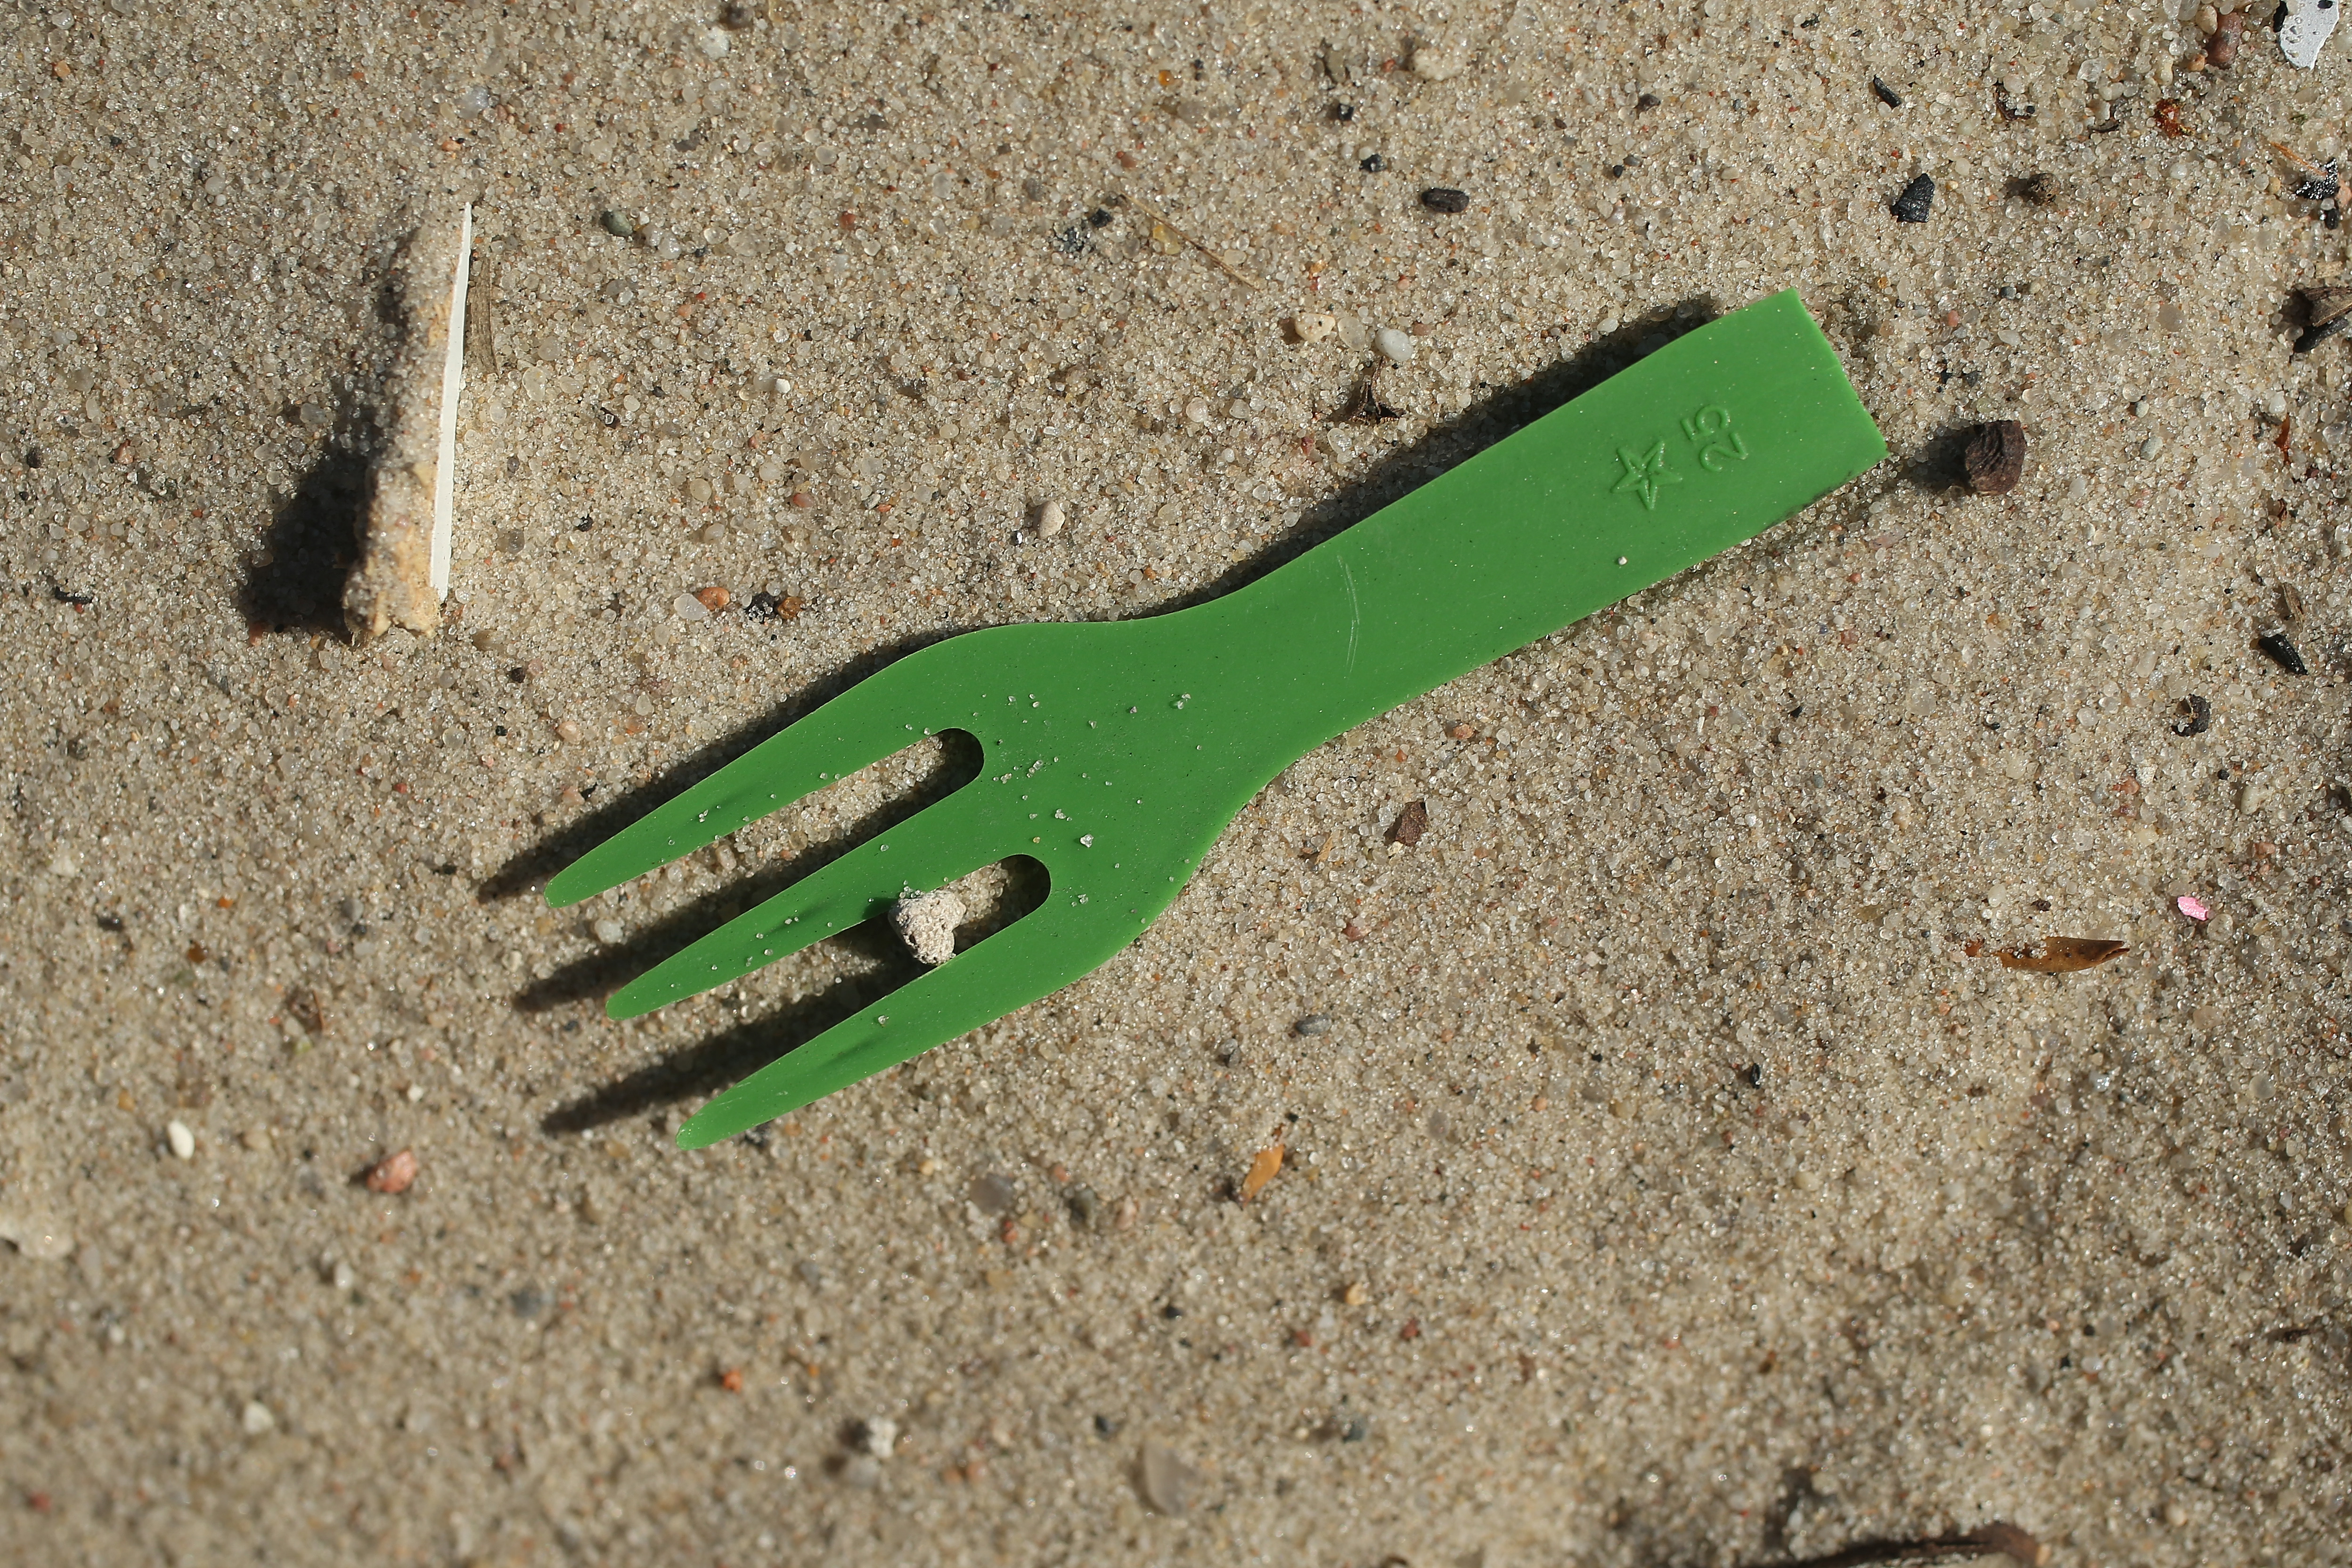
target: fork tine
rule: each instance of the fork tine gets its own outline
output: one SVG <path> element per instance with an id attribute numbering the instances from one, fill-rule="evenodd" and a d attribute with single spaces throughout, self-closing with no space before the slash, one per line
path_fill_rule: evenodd
<path id="1" fill-rule="evenodd" d="M 932 645 L 877 672 L 589 850 L 548 882 L 544 898 L 551 908 L 580 902 L 692 852 L 931 733 L 916 726 L 928 714 L 939 728 L 953 727 L 940 714 L 952 711 L 969 660 L 929 658 L 941 645 Z"/>
<path id="2" fill-rule="evenodd" d="M 623 987 L 606 1003 L 609 1016 L 626 1019 L 730 982 L 871 917 L 907 889 L 932 889 L 999 857 L 987 848 L 982 801 L 970 786 L 813 872 L 755 908 L 704 936 Z"/>
<path id="3" fill-rule="evenodd" d="M 1122 933 L 1084 918 L 1068 899 L 1048 902 L 940 968 L 933 969 L 759 1070 L 704 1106 L 678 1131 L 677 1145 L 687 1151 L 709 1145 L 774 1119 L 995 1020 L 1078 979 L 1124 946 Z"/>

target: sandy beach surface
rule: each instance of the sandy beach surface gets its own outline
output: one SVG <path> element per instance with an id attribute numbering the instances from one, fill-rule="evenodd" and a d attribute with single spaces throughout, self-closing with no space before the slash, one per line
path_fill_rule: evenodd
<path id="1" fill-rule="evenodd" d="M 22 1563 L 1225 1563 L 1736 1568 L 2011 1524 L 2069 1568 L 2352 1562 L 2352 1060 L 2347 1060 L 2352 333 L 2294 353 L 2347 265 L 2325 198 L 2346 136 L 2347 39 L 2295 70 L 2264 15 L 2123 3 L 1286 5 L 352 5 L 12 0 L 0 20 L 0 1557 Z M 630 1024 L 604 1016 L 614 985 L 962 777 L 930 740 L 648 879 L 560 912 L 538 890 L 572 855 L 894 657 L 955 631 L 1011 621 L 1140 616 L 1247 581 L 1707 319 L 1797 288 L 1888 438 L 1888 461 L 1750 543 L 1346 734 L 1280 774 L 1139 943 L 1064 992 L 743 1138 L 682 1154 L 675 1131 L 709 1097 L 914 973 L 877 927 Z M 451 589 L 434 636 L 350 637 L 341 596 L 419 337 L 392 281 L 409 237 L 474 205 Z M 1970 490 L 1962 442 L 2012 419 L 2026 446 L 2013 489 Z M 2005 967 L 2062 938 L 2126 948 L 2074 973 Z M 1024 894 L 995 871 L 972 879 L 971 935 Z M 1348 416 L 1371 365 L 1387 419 Z"/>

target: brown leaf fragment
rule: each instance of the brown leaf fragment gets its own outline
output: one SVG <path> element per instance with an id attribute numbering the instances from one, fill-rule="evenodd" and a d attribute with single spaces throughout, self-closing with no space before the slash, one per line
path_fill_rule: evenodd
<path id="1" fill-rule="evenodd" d="M 2021 424 L 2014 420 L 2000 420 L 1981 425 L 1965 447 L 1963 459 L 1971 489 L 1979 494 L 2006 494 L 2015 489 L 2021 479 L 2027 453 L 2026 437 Z"/>
<path id="2" fill-rule="evenodd" d="M 1408 847 L 1416 846 L 1428 827 L 1428 815 L 1424 800 L 1416 799 L 1404 805 L 1387 834 L 1391 842 Z"/>
<path id="3" fill-rule="evenodd" d="M 2005 968 L 2047 973 L 2069 973 L 2095 967 L 2128 952 L 2127 945 L 2118 940 L 2074 937 L 2050 937 L 2021 947 L 1999 950 L 1996 955 Z"/>
<path id="4" fill-rule="evenodd" d="M 1240 1188 L 1240 1200 L 1244 1203 L 1251 1201 L 1274 1179 L 1281 1168 L 1285 1155 L 1284 1146 L 1277 1142 L 1262 1150 L 1255 1155 Z"/>

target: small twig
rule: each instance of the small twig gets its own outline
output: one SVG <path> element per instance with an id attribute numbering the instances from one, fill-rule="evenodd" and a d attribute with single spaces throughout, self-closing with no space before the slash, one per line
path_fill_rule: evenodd
<path id="1" fill-rule="evenodd" d="M 1264 292 L 1264 284 L 1227 261 L 1221 253 L 1177 225 L 1151 203 L 1130 193 L 1121 193 L 1132 203 L 1186 245 L 1201 252 L 1218 269 L 1233 280 L 1255 291 Z"/>
<path id="2" fill-rule="evenodd" d="M 1786 1568 L 1861 1568 L 1868 1564 L 1939 1563 L 2005 1555 L 2024 1568 L 2040 1568 L 2049 1560 L 2049 1549 L 2023 1529 L 2003 1522 L 1995 1522 L 1962 1535 L 1909 1541 L 1877 1541 L 1857 1543 L 1836 1552 L 1789 1563 Z"/>

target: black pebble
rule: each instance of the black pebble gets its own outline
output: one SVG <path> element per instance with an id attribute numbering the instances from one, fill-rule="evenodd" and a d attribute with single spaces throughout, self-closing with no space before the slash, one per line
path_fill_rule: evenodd
<path id="1" fill-rule="evenodd" d="M 1880 79 L 1874 77 L 1870 84 L 1873 92 L 1879 100 L 1890 108 L 1902 108 L 1904 101 L 1900 95 Z"/>
<path id="2" fill-rule="evenodd" d="M 2257 639 L 2260 649 L 2288 673 L 2298 676 L 2309 674 L 2307 665 L 2297 648 L 2283 630 L 2273 630 L 2263 634 Z"/>
<path id="3" fill-rule="evenodd" d="M 1354 119 L 1356 111 L 1355 106 L 1348 103 L 1334 103 L 1330 111 L 1333 119 L 1341 122 L 1350 121 Z"/>
<path id="4" fill-rule="evenodd" d="M 1364 158 L 1360 165 L 1363 172 L 1375 174 L 1382 172 L 1387 168 L 1383 156 L 1376 153 Z"/>
<path id="5" fill-rule="evenodd" d="M 1461 190 L 1444 187 L 1436 187 L 1423 191 L 1421 197 L 1423 205 L 1433 211 L 1444 214 L 1458 214 L 1467 209 L 1470 198 Z"/>
<path id="6" fill-rule="evenodd" d="M 1935 183 L 1929 175 L 1922 174 L 1912 181 L 1892 203 L 1890 210 L 1898 222 L 1917 224 L 1927 221 L 1935 193 Z"/>
<path id="7" fill-rule="evenodd" d="M 1643 112 L 1662 105 L 1663 100 L 1657 94 L 1645 92 L 1640 95 L 1636 103 L 1636 112 Z"/>
<path id="8" fill-rule="evenodd" d="M 1751 1088 L 1760 1088 L 1763 1077 L 1763 1070 L 1759 1063 L 1753 1063 L 1747 1068 L 1742 1075 Z"/>
<path id="9" fill-rule="evenodd" d="M 776 618 L 782 601 L 778 595 L 764 590 L 754 595 L 747 605 L 744 613 L 748 618 L 757 620 Z"/>
<path id="10" fill-rule="evenodd" d="M 43 451 L 37 447 L 33 447 L 26 449 L 24 456 L 25 466 L 28 468 L 37 469 L 42 467 L 45 460 Z"/>
<path id="11" fill-rule="evenodd" d="M 1113 215 L 1106 209 L 1098 207 L 1088 213 L 1087 220 L 1089 226 L 1098 229 L 1108 226 L 1114 221 Z"/>
<path id="12" fill-rule="evenodd" d="M 2186 721 L 2174 726 L 2174 734 L 2184 737 L 2204 734 L 2210 728 L 2210 704 L 2201 696 L 2191 694 L 2182 699 L 2182 705 L 2187 710 Z"/>

